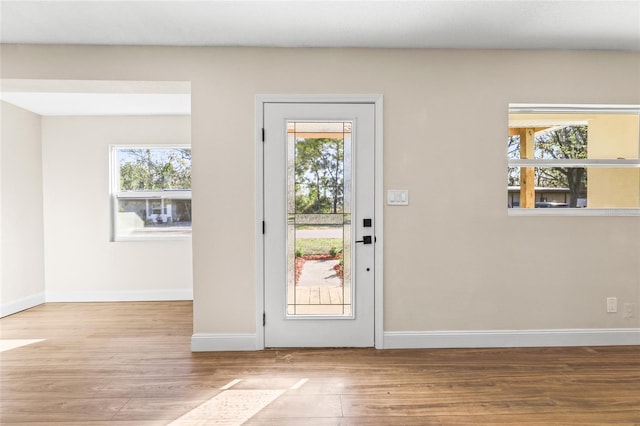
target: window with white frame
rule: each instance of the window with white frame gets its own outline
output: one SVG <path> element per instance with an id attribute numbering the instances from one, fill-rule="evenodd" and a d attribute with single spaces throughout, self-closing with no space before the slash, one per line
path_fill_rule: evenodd
<path id="1" fill-rule="evenodd" d="M 185 237 L 191 236 L 191 148 L 186 145 L 173 145 L 169 146 L 115 146 L 111 147 L 113 223 L 113 237 L 114 241 Z"/>
<path id="2" fill-rule="evenodd" d="M 640 215 L 640 106 L 586 105 L 546 105 L 510 104 L 509 109 L 509 134 L 507 142 L 508 167 L 507 188 L 509 215 L 543 214 L 560 215 Z"/>

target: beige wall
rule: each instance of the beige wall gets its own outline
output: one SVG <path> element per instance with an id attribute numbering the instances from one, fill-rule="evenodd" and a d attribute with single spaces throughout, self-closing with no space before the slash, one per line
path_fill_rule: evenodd
<path id="1" fill-rule="evenodd" d="M 42 124 L 46 287 L 47 301 L 191 299 L 192 295 L 191 240 L 111 242 L 111 207 L 109 193 L 109 144 L 127 145 L 144 144 L 190 144 L 190 117 L 42 117 Z"/>
<path id="2" fill-rule="evenodd" d="M 339 49 L 170 48 L 24 46 L 2 46 L 2 75 L 6 78 L 177 80 L 192 82 L 194 333 L 255 333 L 255 216 L 254 111 L 256 94 L 375 93 L 384 94 L 384 188 L 407 188 L 410 192 L 410 207 L 385 207 L 384 331 L 492 330 L 639 327 L 640 320 L 605 313 L 605 296 L 616 296 L 622 302 L 640 302 L 640 221 L 638 217 L 508 217 L 506 206 L 506 167 L 507 108 L 509 103 L 640 103 L 640 53 Z M 564 265 L 554 274 L 541 274 L 536 266 L 542 261 Z"/>
<path id="3" fill-rule="evenodd" d="M 1 112 L 0 179 L 0 306 L 0 316 L 5 316 L 44 302 L 45 296 L 44 261 L 43 254 L 43 225 L 42 180 L 41 121 L 40 116 L 0 101 Z"/>

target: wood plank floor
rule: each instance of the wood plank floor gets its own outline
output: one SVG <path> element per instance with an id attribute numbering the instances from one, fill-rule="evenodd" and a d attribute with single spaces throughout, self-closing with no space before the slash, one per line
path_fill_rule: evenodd
<path id="1" fill-rule="evenodd" d="M 218 424 L 277 425 L 509 425 L 640 425 L 640 346 L 545 348 L 421 350 L 330 349 L 324 350 L 269 350 L 257 352 L 214 353 L 191 353 L 192 307 L 190 302 L 152 302 L 144 303 L 49 303 L 0 320 L 0 337 L 4 343 L 17 339 L 44 339 L 0 353 L 0 424 L 5 425 L 214 425 Z"/>

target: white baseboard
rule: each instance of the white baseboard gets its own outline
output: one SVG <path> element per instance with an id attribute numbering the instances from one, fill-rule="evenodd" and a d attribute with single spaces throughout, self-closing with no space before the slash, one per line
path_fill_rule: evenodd
<path id="1" fill-rule="evenodd" d="M 0 318 L 34 307 L 41 304 L 45 303 L 45 292 L 41 292 L 18 300 L 0 304 Z"/>
<path id="2" fill-rule="evenodd" d="M 76 291 L 52 292 L 48 291 L 46 294 L 46 302 L 107 302 L 130 301 L 159 301 L 182 300 L 193 300 L 193 289 L 175 289 L 173 290 L 153 290 L 131 291 Z"/>
<path id="3" fill-rule="evenodd" d="M 385 332 L 383 349 L 455 348 L 529 347 L 590 346 L 605 346 L 640 345 L 640 327 L 616 329 L 561 329 L 539 330 L 507 330 L 461 331 L 407 332 Z M 222 351 L 253 351 L 259 349 L 257 345 L 257 336 L 253 334 L 220 334 L 194 333 L 191 340 L 191 352 Z"/>
<path id="4" fill-rule="evenodd" d="M 384 349 L 417 348 L 470 348 L 568 346 L 599 346 L 640 345 L 640 328 L 616 328 L 614 329 L 560 329 L 538 330 L 499 330 L 465 331 L 404 332 L 384 332 Z"/>
<path id="5" fill-rule="evenodd" d="M 256 334 L 229 334 L 217 333 L 213 334 L 205 333 L 196 333 L 192 335 L 191 344 L 191 348 L 192 352 L 221 351 L 253 351 L 257 350 L 257 339 Z"/>

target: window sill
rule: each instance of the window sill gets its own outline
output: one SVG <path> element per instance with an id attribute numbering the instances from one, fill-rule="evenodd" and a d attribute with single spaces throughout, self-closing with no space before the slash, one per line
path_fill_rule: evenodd
<path id="1" fill-rule="evenodd" d="M 191 236 L 187 236 L 183 237 L 176 236 L 172 237 L 168 236 L 161 237 L 142 238 L 136 237 L 119 237 L 110 241 L 117 243 L 124 242 L 163 242 L 180 241 L 184 241 L 191 240 Z"/>
<path id="2" fill-rule="evenodd" d="M 597 216 L 606 217 L 640 217 L 640 208 L 525 208 L 508 208 L 508 216 L 569 216 L 574 217 L 578 216 L 593 217 Z"/>
<path id="3" fill-rule="evenodd" d="M 140 242 L 171 241 L 191 240 L 192 236 L 190 229 L 188 232 L 182 231 L 179 233 L 162 232 L 152 233 L 146 233 L 138 235 L 117 235 L 112 238 L 112 242 Z"/>

